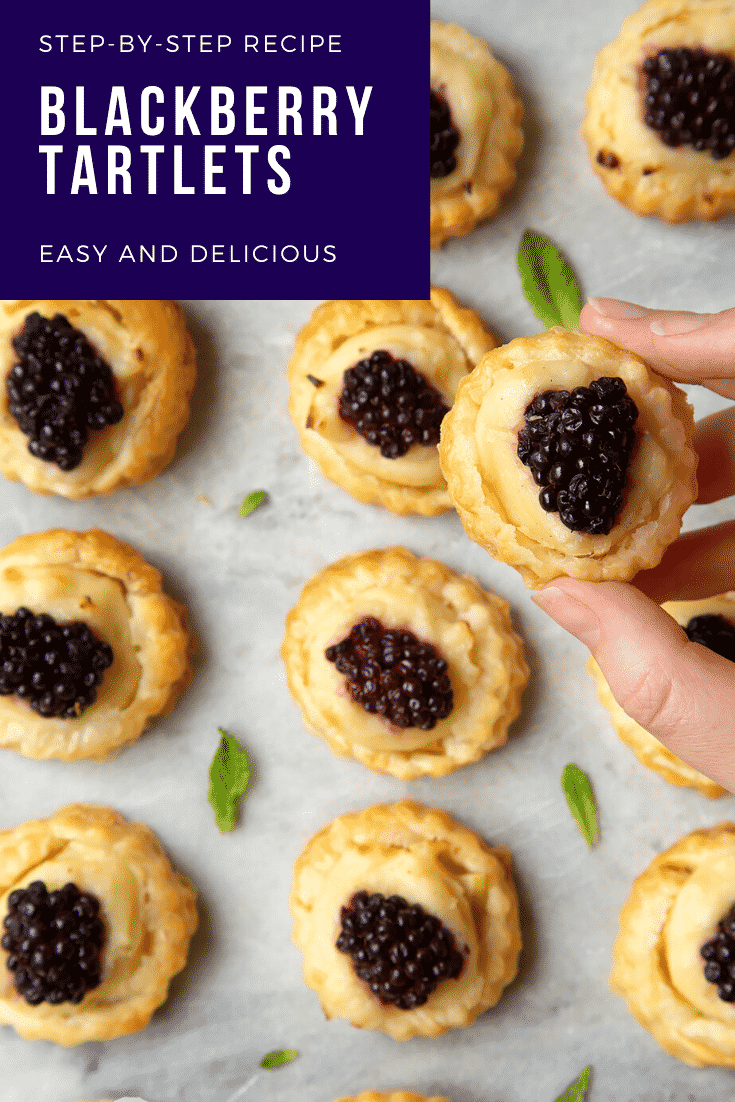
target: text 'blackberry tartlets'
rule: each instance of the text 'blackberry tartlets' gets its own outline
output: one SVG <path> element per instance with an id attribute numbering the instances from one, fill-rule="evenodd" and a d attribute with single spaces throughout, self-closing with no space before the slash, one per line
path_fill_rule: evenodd
<path id="1" fill-rule="evenodd" d="M 436 453 L 441 424 L 459 384 L 483 354 L 498 343 L 475 312 L 461 308 L 446 289 L 433 288 L 430 301 L 334 301 L 320 306 L 298 336 L 289 369 L 289 410 L 305 451 L 316 460 L 324 474 L 361 501 L 382 505 L 397 514 L 436 515 L 451 507 Z"/>
<path id="2" fill-rule="evenodd" d="M 641 763 L 658 773 L 671 784 L 695 788 L 708 798 L 717 798 L 727 794 L 725 789 L 682 760 L 626 714 L 615 699 L 601 670 L 594 659 L 589 659 L 588 669 L 595 682 L 598 698 L 608 711 L 617 734 L 633 751 Z M 714 597 L 692 601 L 666 602 L 662 607 L 685 631 L 690 640 L 699 643 L 735 663 L 735 594 L 723 594 Z"/>
<path id="3" fill-rule="evenodd" d="M 529 677 L 520 639 L 512 629 L 507 603 L 436 561 L 418 558 L 402 547 L 353 554 L 326 568 L 307 583 L 296 606 L 289 613 L 282 650 L 290 689 L 310 730 L 325 739 L 335 754 L 353 756 L 375 770 L 408 780 L 425 774 L 439 776 L 480 758 L 506 742 L 510 725 L 520 712 L 520 696 Z"/>
<path id="4" fill-rule="evenodd" d="M 168 712 L 190 680 L 192 640 L 185 608 L 163 593 L 161 575 L 133 548 L 102 531 L 76 532 L 58 529 L 21 537 L 0 551 L 0 745 L 32 758 L 104 758 L 136 738 L 154 716 Z"/>
<path id="5" fill-rule="evenodd" d="M 619 38 L 600 51 L 587 97 L 587 114 L 581 130 L 588 144 L 591 165 L 609 192 L 638 215 L 657 215 L 673 224 L 693 218 L 711 221 L 735 212 L 735 8 L 718 0 L 650 0 L 624 21 Z"/>
<path id="6" fill-rule="evenodd" d="M 507 69 L 494 58 L 485 42 L 456 25 L 433 20 L 431 26 L 430 120 L 431 150 L 430 164 L 431 194 L 430 236 L 432 249 L 450 238 L 467 234 L 481 221 L 495 214 L 504 195 L 516 180 L 515 164 L 523 146 L 523 134 L 520 125 L 524 109 L 514 93 L 513 81 Z"/>
<path id="7" fill-rule="evenodd" d="M 142 823 L 130 823 L 110 808 L 78 803 L 58 810 L 54 815 L 0 832 L 0 910 L 3 916 L 0 991 L 0 1025 L 10 1025 L 25 1039 L 48 1039 L 65 1046 L 122 1036 L 142 1029 L 167 995 L 170 980 L 185 964 L 190 940 L 197 925 L 196 893 L 189 881 L 174 871 L 154 833 Z"/>
<path id="8" fill-rule="evenodd" d="M 596 580 L 629 580 L 641 569 L 655 565 L 680 530 L 682 515 L 696 497 L 696 454 L 691 446 L 693 415 L 683 392 L 668 380 L 653 373 L 643 361 L 606 340 L 554 328 L 531 338 L 521 338 L 490 352 L 459 388 L 453 408 L 443 422 L 439 452 L 450 495 L 468 534 L 500 560 L 518 568 L 529 587 L 537 588 L 561 575 Z"/>
<path id="9" fill-rule="evenodd" d="M 122 486 L 149 481 L 173 458 L 177 437 L 189 418 L 189 401 L 196 375 L 195 351 L 178 304 L 161 300 L 14 300 L 0 305 L 0 473 L 36 492 L 78 498 L 111 493 Z"/>
<path id="10" fill-rule="evenodd" d="M 443 813 L 407 800 L 339 817 L 311 840 L 295 865 L 290 903 L 294 921 L 293 940 L 303 953 L 305 982 L 317 992 L 327 1018 L 345 1017 L 355 1026 L 383 1031 L 398 1041 L 419 1035 L 434 1036 L 467 1025 L 496 1002 L 515 975 L 521 945 L 517 900 L 507 848 L 489 849 L 476 834 Z"/>
<path id="11" fill-rule="evenodd" d="M 668 1053 L 695 1067 L 710 1066 L 735 1067 L 735 994 L 730 975 L 731 916 L 735 893 L 735 824 L 726 822 L 709 829 L 693 831 L 657 857 L 636 881 L 620 916 L 620 930 L 614 949 L 615 961 L 611 977 L 612 988 L 625 998 L 632 1013 Z"/>

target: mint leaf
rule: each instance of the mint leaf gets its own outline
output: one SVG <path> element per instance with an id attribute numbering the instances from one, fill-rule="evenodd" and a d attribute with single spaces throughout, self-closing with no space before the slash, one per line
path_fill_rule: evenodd
<path id="1" fill-rule="evenodd" d="M 580 1075 L 577 1079 L 573 1081 L 556 1102 L 585 1102 L 587 1091 L 590 1083 L 591 1067 L 587 1067 Z"/>
<path id="2" fill-rule="evenodd" d="M 518 263 L 525 295 L 537 316 L 547 329 L 558 324 L 569 329 L 578 329 L 582 303 L 580 287 L 567 258 L 549 238 L 535 230 L 525 230 L 521 240 L 518 253 Z"/>
<path id="3" fill-rule="evenodd" d="M 276 1050 L 266 1055 L 262 1060 L 260 1066 L 264 1068 L 272 1069 L 281 1067 L 292 1062 L 298 1058 L 298 1052 L 294 1050 Z"/>
<path id="4" fill-rule="evenodd" d="M 247 754 L 232 736 L 219 727 L 222 738 L 210 768 L 210 780 L 209 801 L 214 809 L 219 832 L 231 831 L 236 826 L 235 801 L 244 793 L 251 778 L 251 771 Z"/>
<path id="5" fill-rule="evenodd" d="M 243 501 L 239 511 L 239 515 L 244 517 L 252 514 L 257 509 L 268 501 L 268 493 L 264 490 L 257 490 L 248 494 Z"/>
<path id="6" fill-rule="evenodd" d="M 591 847 L 599 841 L 599 827 L 597 806 L 588 776 L 574 764 L 568 764 L 564 770 L 562 777 L 562 784 L 564 793 L 571 812 L 587 844 Z"/>

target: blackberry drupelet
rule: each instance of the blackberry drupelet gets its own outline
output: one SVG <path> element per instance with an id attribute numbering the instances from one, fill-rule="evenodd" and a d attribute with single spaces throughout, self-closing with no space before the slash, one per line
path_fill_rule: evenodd
<path id="1" fill-rule="evenodd" d="M 400 1009 L 409 1010 L 423 1005 L 442 980 L 458 978 L 464 965 L 464 956 L 458 949 L 453 935 L 438 918 L 426 912 L 420 904 L 409 905 L 405 899 L 396 895 L 386 897 L 380 893 L 369 894 L 360 890 L 341 911 L 341 932 L 336 943 L 336 949 L 351 956 L 354 970 L 383 1004 L 391 1004 Z"/>
<path id="2" fill-rule="evenodd" d="M 29 609 L 21 607 L 13 615 L 0 615 L 0 695 L 15 695 L 27 701 L 38 714 L 44 717 L 75 718 L 95 701 L 105 670 L 113 663 L 113 651 L 109 644 L 99 639 L 84 622 L 78 621 L 59 624 L 48 614 L 34 615 Z"/>
<path id="3" fill-rule="evenodd" d="M 718 924 L 718 932 L 701 947 L 700 954 L 705 962 L 704 975 L 707 981 L 717 985 L 717 994 L 724 1002 L 735 1002 L 735 903 Z"/>
<path id="4" fill-rule="evenodd" d="M 111 369 L 95 352 L 82 332 L 74 328 L 63 315 L 57 314 L 50 320 L 35 312 L 27 316 L 22 332 L 11 341 L 20 360 L 12 366 L 6 379 L 10 413 L 15 418 L 21 431 L 30 438 L 28 449 L 38 459 L 55 463 L 62 471 L 70 471 L 79 465 L 91 430 L 100 430 L 121 420 L 124 411 L 116 396 Z"/>
<path id="5" fill-rule="evenodd" d="M 537 396 L 525 410 L 525 427 L 518 432 L 517 454 L 522 463 L 528 466 L 537 485 L 541 487 L 539 502 L 546 512 L 557 512 L 568 529 L 595 535 L 610 533 L 622 506 L 628 468 L 635 440 L 634 426 L 639 412 L 621 378 L 602 377 L 571 391 L 548 391 Z"/>
<path id="6" fill-rule="evenodd" d="M 431 178 L 442 178 L 451 174 L 457 166 L 457 161 L 454 154 L 460 140 L 460 134 L 453 124 L 450 108 L 445 100 L 431 89 L 430 98 L 431 158 Z"/>
<path id="7" fill-rule="evenodd" d="M 325 657 L 347 678 L 352 699 L 370 713 L 376 713 L 400 728 L 416 727 L 428 731 L 450 714 L 453 706 L 453 695 L 446 662 L 431 644 L 420 642 L 412 632 L 399 629 L 387 629 L 374 617 L 366 617 L 354 626 L 347 637 L 325 651 Z"/>
<path id="8" fill-rule="evenodd" d="M 690 143 L 695 150 L 706 151 L 716 160 L 728 157 L 735 148 L 735 64 L 726 54 L 713 54 L 705 50 L 681 47 L 676 49 L 665 49 L 645 60 L 642 67 L 646 85 L 644 122 L 657 133 L 662 142 L 673 147 Z"/>
<path id="9" fill-rule="evenodd" d="M 33 881 L 27 888 L 14 890 L 8 897 L 8 913 L 3 922 L 6 931 L 0 943 L 8 951 L 7 968 L 14 973 L 15 990 L 32 1006 L 45 1001 L 54 1005 L 64 1002 L 79 1003 L 87 992 L 101 983 L 101 952 L 105 938 L 105 928 L 99 916 L 100 906 L 96 896 L 82 892 L 72 882 L 50 893 L 43 881 Z"/>
<path id="10" fill-rule="evenodd" d="M 723 657 L 735 662 L 735 626 L 723 616 L 719 614 L 707 614 L 691 618 L 684 629 L 690 641 L 699 643 Z"/>
<path id="11" fill-rule="evenodd" d="M 339 399 L 339 416 L 348 423 L 370 444 L 379 447 L 383 457 L 394 459 L 405 455 L 413 444 L 436 445 L 439 441 L 441 420 L 449 410 L 439 392 L 404 359 L 396 360 L 389 352 L 378 350 L 343 373 L 343 387 Z"/>

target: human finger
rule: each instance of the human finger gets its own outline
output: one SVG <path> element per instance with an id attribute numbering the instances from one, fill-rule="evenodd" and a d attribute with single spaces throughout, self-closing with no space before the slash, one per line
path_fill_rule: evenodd
<path id="1" fill-rule="evenodd" d="M 667 548 L 657 567 L 639 572 L 632 583 L 650 598 L 659 603 L 668 600 L 693 600 L 735 590 L 735 520 L 683 534 Z"/>
<path id="2" fill-rule="evenodd" d="M 683 760 L 728 789 L 735 792 L 735 663 L 690 640 L 676 622 L 634 586 L 614 582 L 596 583 L 560 578 L 531 596 L 534 601 L 558 623 L 587 645 L 600 667 L 616 700 L 627 714 Z"/>
<path id="3" fill-rule="evenodd" d="M 699 456 L 699 462 L 697 470 L 698 492 L 697 503 L 704 504 L 720 500 L 735 493 L 735 405 L 703 418 L 696 423 L 693 438 L 693 445 Z"/>
<path id="4" fill-rule="evenodd" d="M 735 308 L 712 314 L 653 310 L 617 299 L 594 298 L 587 301 L 580 318 L 580 327 L 583 331 L 606 336 L 619 345 L 641 355 L 656 371 L 678 381 L 711 386 L 726 397 L 735 398 Z"/>

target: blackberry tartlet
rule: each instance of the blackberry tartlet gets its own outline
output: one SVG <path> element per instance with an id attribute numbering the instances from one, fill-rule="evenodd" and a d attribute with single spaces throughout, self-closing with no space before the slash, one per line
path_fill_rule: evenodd
<path id="1" fill-rule="evenodd" d="M 32 758 L 107 758 L 124 744 L 138 738 L 151 718 L 169 711 L 190 679 L 192 642 L 185 608 L 163 593 L 160 573 L 145 561 L 135 549 L 102 531 L 74 532 L 60 529 L 23 536 L 0 551 L 0 745 Z"/>
<path id="2" fill-rule="evenodd" d="M 735 7 L 715 0 L 650 0 L 624 21 L 619 38 L 600 52 L 587 98 L 587 114 L 582 128 L 593 168 L 611 194 L 639 215 L 658 215 L 672 224 L 690 219 L 713 220 L 735 212 Z"/>
<path id="3" fill-rule="evenodd" d="M 510 725 L 519 714 L 521 694 L 529 677 L 521 642 L 511 626 L 508 603 L 434 560 L 420 559 L 402 547 L 353 554 L 327 567 L 308 582 L 288 617 L 282 650 L 290 688 L 308 727 L 341 756 L 351 755 L 378 772 L 388 773 L 405 780 L 424 775 L 441 776 L 478 759 L 506 742 Z"/>
<path id="4" fill-rule="evenodd" d="M 430 120 L 431 130 L 431 247 L 436 248 L 449 238 L 467 234 L 481 221 L 494 215 L 503 197 L 516 180 L 515 164 L 523 146 L 523 134 L 520 125 L 524 109 L 514 93 L 513 80 L 509 73 L 493 56 L 485 43 L 454 24 L 431 21 Z"/>
<path id="5" fill-rule="evenodd" d="M 735 824 L 728 821 L 712 828 L 693 831 L 657 857 L 636 881 L 620 916 L 620 931 L 615 946 L 611 985 L 625 998 L 632 1013 L 668 1053 L 693 1066 L 735 1067 L 735 1004 L 730 999 L 730 977 L 711 965 L 728 959 L 730 918 L 735 897 Z"/>
<path id="6" fill-rule="evenodd" d="M 149 481 L 173 458 L 177 437 L 189 418 L 189 401 L 195 378 L 195 351 L 180 308 L 170 301 L 42 300 L 16 300 L 0 305 L 0 371 L 4 384 L 0 390 L 0 471 L 9 479 L 20 482 L 37 493 L 56 494 L 75 499 L 111 493 L 123 486 Z"/>
<path id="7" fill-rule="evenodd" d="M 593 580 L 629 580 L 641 569 L 654 566 L 679 532 L 683 513 L 696 497 L 696 454 L 691 445 L 693 415 L 683 392 L 668 380 L 653 373 L 642 360 L 603 339 L 554 328 L 531 338 L 521 338 L 488 353 L 458 390 L 453 408 L 443 421 L 439 453 L 449 492 L 468 535 L 497 558 L 519 569 L 528 587 L 537 588 L 561 575 Z"/>
<path id="8" fill-rule="evenodd" d="M 305 981 L 319 996 L 326 1018 L 344 1017 L 357 1027 L 380 1030 L 399 1041 L 419 1035 L 433 1036 L 471 1024 L 477 1016 L 496 1003 L 516 973 L 521 944 L 516 895 L 508 848 L 489 849 L 474 833 L 443 812 L 406 800 L 340 816 L 311 840 L 296 863 L 290 902 L 294 923 L 292 938 L 304 954 Z M 375 934 L 366 940 L 359 931 Z"/>
<path id="9" fill-rule="evenodd" d="M 588 669 L 595 682 L 598 697 L 608 711 L 617 734 L 631 748 L 642 764 L 655 771 L 671 784 L 695 788 L 708 798 L 717 798 L 728 794 L 726 790 L 683 761 L 625 713 L 615 699 L 602 672 L 594 659 L 589 659 Z M 729 593 L 701 600 L 668 602 L 661 607 L 685 629 L 690 640 L 701 644 L 735 663 L 735 594 Z"/>
<path id="10" fill-rule="evenodd" d="M 435 515 L 451 508 L 437 453 L 440 428 L 459 384 L 486 351 L 496 346 L 497 340 L 473 311 L 461 308 L 448 291 L 434 287 L 430 301 L 333 301 L 320 306 L 298 336 L 289 369 L 289 409 L 305 451 L 316 460 L 325 475 L 361 501 L 383 505 L 396 514 Z"/>
<path id="11" fill-rule="evenodd" d="M 5 979 L 0 982 L 0 1025 L 10 1025 L 26 1039 L 49 1039 L 67 1047 L 91 1040 L 106 1040 L 141 1030 L 167 995 L 170 979 L 184 966 L 190 940 L 197 925 L 196 893 L 190 882 L 174 871 L 154 833 L 142 823 L 130 823 L 110 808 L 79 803 L 61 809 L 52 816 L 0 832 L 0 908 L 3 918 L 1 962 Z"/>

